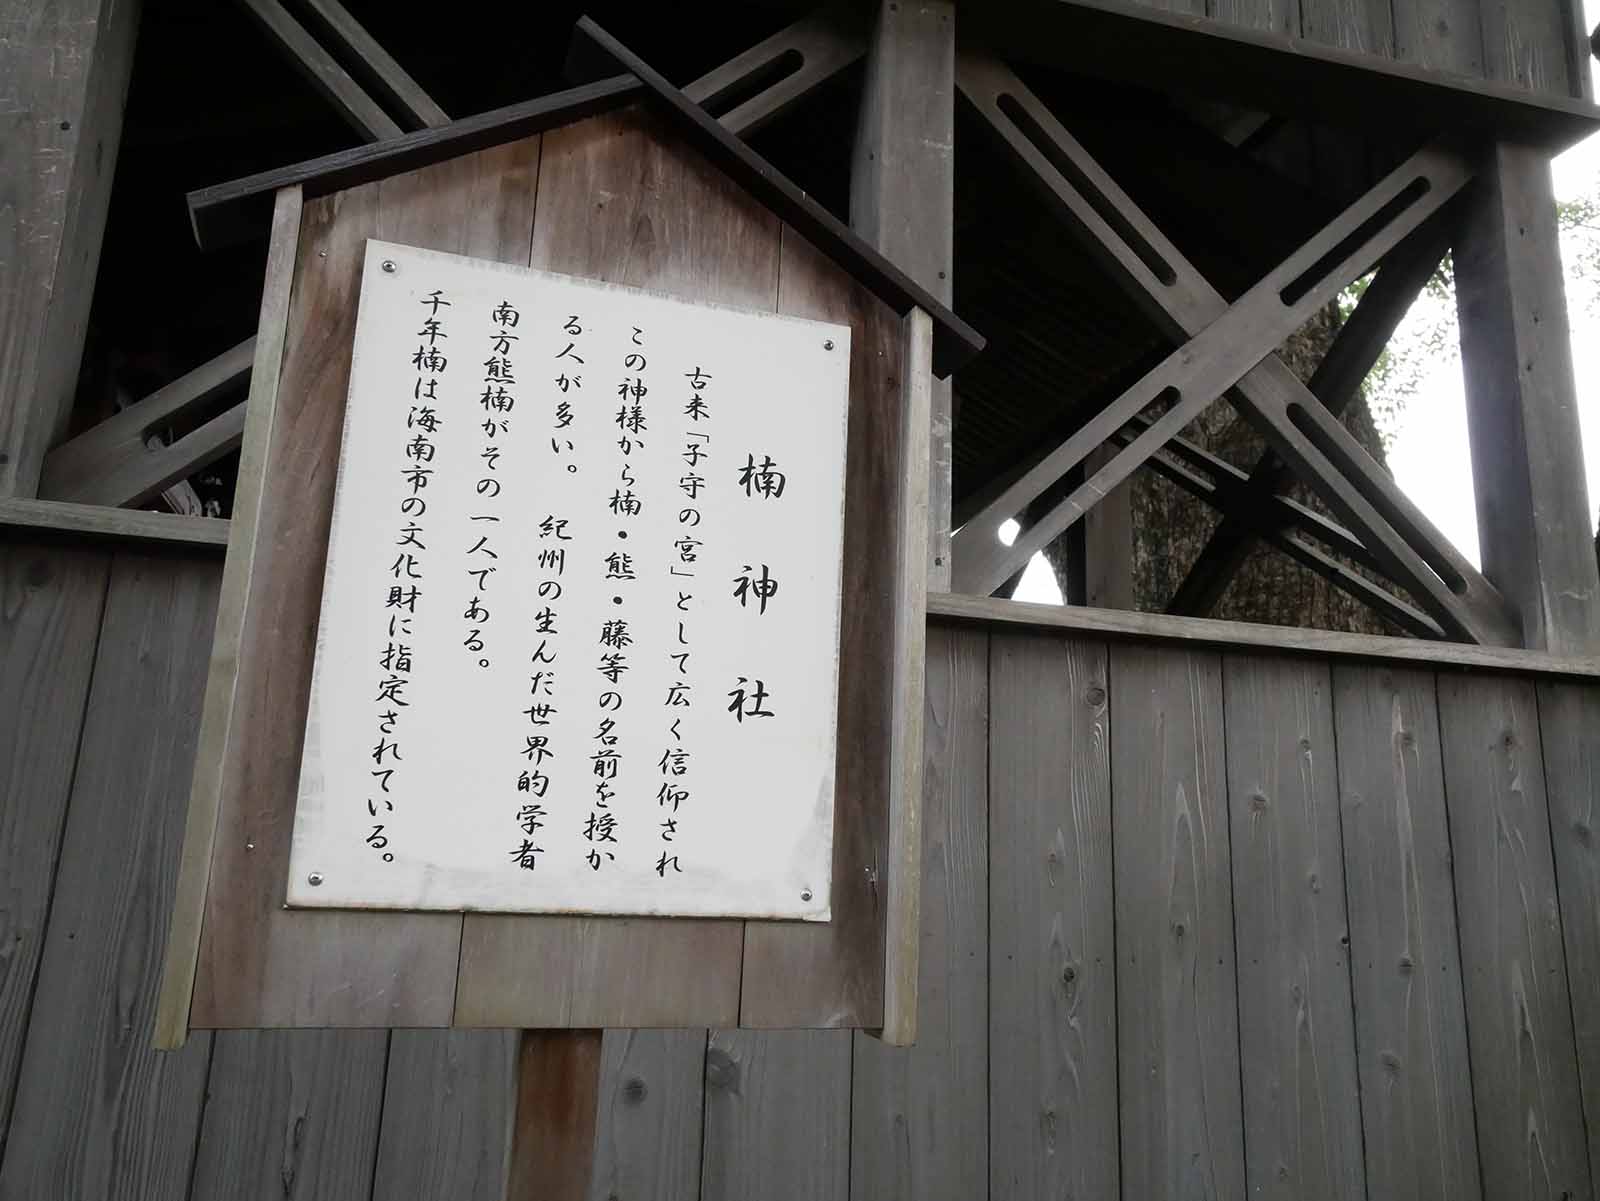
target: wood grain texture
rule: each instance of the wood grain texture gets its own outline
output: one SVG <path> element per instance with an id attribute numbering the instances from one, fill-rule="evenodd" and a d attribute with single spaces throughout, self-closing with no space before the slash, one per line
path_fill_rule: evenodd
<path id="1" fill-rule="evenodd" d="M 242 0 L 245 6 L 267 36 L 273 41 L 299 74 L 337 111 L 342 119 L 365 141 L 374 142 L 397 138 L 402 132 L 400 127 L 278 0 Z"/>
<path id="2" fill-rule="evenodd" d="M 229 522 L 223 519 L 190 517 L 169 513 L 109 510 L 95 506 L 16 498 L 0 498 L 0 526 L 6 540 L 52 536 L 84 542 L 141 542 L 187 546 L 195 549 L 219 551 L 227 545 Z"/>
<path id="3" fill-rule="evenodd" d="M 1341 814 L 1368 1189 L 1369 1196 L 1471 1201 L 1481 1195 L 1469 1066 L 1435 688 L 1432 673 L 1383 667 L 1335 667 L 1333 677 Z"/>
<path id="4" fill-rule="evenodd" d="M 1539 718 L 1552 838 L 1584 1117 L 1586 1121 L 1591 1179 L 1600 1179 L 1600 1005 L 1594 1001 L 1600 994 L 1600 857 L 1595 848 L 1595 831 L 1600 812 L 1600 689 L 1544 682 L 1538 685 Z"/>
<path id="5" fill-rule="evenodd" d="M 1494 1198 L 1585 1198 L 1593 1196 L 1580 1095 L 1534 685 L 1528 681 L 1440 675 L 1438 697 L 1463 983 L 1484 1194 Z"/>
<path id="6" fill-rule="evenodd" d="M 0 548 L 0 881 L 0 1035 L 0 1152 L 3 1148 L 30 1014 L 87 701 L 106 589 L 109 555 L 98 552 L 21 544 Z"/>
<path id="7" fill-rule="evenodd" d="M 705 1201 L 740 1201 L 758 1197 L 766 1201 L 842 1201 L 849 1196 L 851 1034 L 845 1031 L 713 1031 L 706 1055 L 706 1089 L 701 1198 Z"/>
<path id="8" fill-rule="evenodd" d="M 267 487 L 265 469 L 278 414 L 279 389 L 303 207 L 299 188 L 287 188 L 276 194 L 261 308 L 253 354 L 248 411 L 230 523 L 226 527 L 231 553 L 224 563 L 197 753 L 157 1011 L 155 1042 L 159 1049 L 176 1049 L 187 1038 L 231 736 L 247 607 L 252 597 L 256 548 Z"/>
<path id="9" fill-rule="evenodd" d="M 253 568 L 241 621 L 231 729 L 251 731 L 251 738 L 228 740 L 221 763 L 220 804 L 192 1020 L 197 1026 L 382 1025 L 442 1026 L 451 1021 L 461 922 L 459 915 L 286 911 L 282 904 L 343 416 L 364 241 L 368 236 L 484 258 L 523 262 L 528 249 L 540 147 L 535 139 L 485 151 L 306 205 L 287 325 L 300 334 L 286 349 L 274 418 L 258 474 L 265 481 L 254 536 Z"/>
<path id="10" fill-rule="evenodd" d="M 1323 656 L 1335 663 L 1368 661 L 1418 665 L 1435 665 L 1486 672 L 1589 679 L 1600 677 L 1600 656 L 1568 655 L 1312 629 L 1069 606 L 1038 604 L 994 598 L 947 594 L 929 594 L 929 618 L 1011 626 L 1074 630 L 1100 637 L 1180 644 L 1196 648 L 1263 648 L 1294 655 Z"/>
<path id="11" fill-rule="evenodd" d="M 1225 725 L 1236 934 L 1247 1179 L 1251 1198 L 1363 1200 L 1366 1194 L 1337 784 L 1331 677 L 1325 664 L 1229 655 L 1224 660 Z"/>
<path id="12" fill-rule="evenodd" d="M 892 1048 L 866 1033 L 855 1035 L 851 1081 L 851 1195 L 891 1201 L 962 1201 L 987 1194 L 989 1173 L 989 1020 L 988 945 L 989 883 L 988 826 L 989 638 L 982 630 L 929 630 L 926 696 L 921 929 L 918 1038 L 913 1048 Z"/>
<path id="13" fill-rule="evenodd" d="M 706 1030 L 643 1031 L 613 1030 L 605 1033 L 602 1053 L 593 1169 L 587 1201 L 697 1201 L 700 1195 L 702 1129 L 707 1041 Z"/>
<path id="14" fill-rule="evenodd" d="M 778 293 L 778 228 L 776 220 L 698 156 L 680 146 L 647 114 L 632 110 L 614 117 L 596 118 L 546 135 L 530 264 L 539 268 L 760 309 L 772 309 Z M 456 1019 L 458 1025 L 551 1027 L 704 1025 L 710 1022 L 737 1023 L 742 929 L 740 921 L 469 915 L 465 920 Z M 530 962 L 564 964 L 561 972 L 528 972 Z"/>
<path id="15" fill-rule="evenodd" d="M 1221 662 L 1213 655 L 1113 646 L 1110 653 L 1113 813 L 1122 1178 L 1125 1196 L 1232 1198 L 1245 1195 L 1234 940 L 1222 719 Z"/>
<path id="16" fill-rule="evenodd" d="M 267 1030 L 222 1032 L 214 1036 L 205 1110 L 190 1195 L 191 1201 L 308 1201 L 328 1197 L 364 1197 L 371 1191 L 389 1037 L 384 1031 Z"/>
<path id="17" fill-rule="evenodd" d="M 0 142 L 6 157 L 0 172 L 0 261 L 7 266 L 0 290 L 0 497 L 34 497 L 46 449 L 66 429 L 77 379 L 120 141 L 123 111 L 139 21 L 138 0 L 67 0 L 50 4 L 5 0 L 0 10 Z"/>
<path id="18" fill-rule="evenodd" d="M 425 91 L 366 30 L 338 0 L 305 0 L 306 7 L 325 33 L 358 59 L 377 87 L 409 120 L 412 127 L 438 127 L 449 123 L 450 118 Z"/>
<path id="19" fill-rule="evenodd" d="M 840 658 L 831 923 L 751 923 L 746 928 L 740 1025 L 747 1027 L 843 1026 L 878 1028 L 883 1019 L 884 873 L 889 860 L 887 821 L 895 692 L 895 621 L 883 570 L 885 547 L 896 547 L 899 527 L 901 322 L 866 291 L 843 276 L 810 244 L 785 230 L 778 308 L 783 313 L 850 324 L 852 332 L 841 609 Z"/>
<path id="20" fill-rule="evenodd" d="M 255 337 L 251 337 L 200 365 L 82 433 L 53 448 L 46 456 L 39 484 L 40 497 L 96 505 L 120 505 L 132 502 L 117 499 L 120 490 L 105 487 L 105 477 L 133 469 L 151 453 L 145 442 L 151 430 L 242 385 L 249 377 L 255 355 Z"/>
<path id="21" fill-rule="evenodd" d="M 880 3 L 871 37 L 851 166 L 850 226 L 944 304 L 953 301 L 954 177 L 955 167 L 954 84 L 956 5 L 949 0 L 920 0 L 914 3 Z M 953 420 L 951 380 L 931 380 L 927 571 L 929 587 L 948 591 L 950 576 L 950 537 L 953 467 Z"/>
<path id="22" fill-rule="evenodd" d="M 992 639 L 990 699 L 991 894 L 990 991 L 990 1197 L 1002 1201 L 1049 1197 L 1112 1197 L 1119 1196 L 1117 960 L 1113 925 L 1111 752 L 1114 744 L 1107 693 L 1107 653 L 1104 643 L 1037 634 L 1006 634 Z M 1137 1043 L 1145 1032 L 1133 1029 L 1128 1041 Z"/>
<path id="23" fill-rule="evenodd" d="M 504 1201 L 584 1201 L 591 1180 L 602 1047 L 601 1030 L 526 1030 L 521 1033 L 516 1072 L 516 1099 Z"/>
<path id="24" fill-rule="evenodd" d="M 1555 3 L 1533 3 L 1526 0 L 1479 0 L 1483 53 L 1483 74 L 1490 80 L 1532 92 L 1581 97 L 1585 93 L 1574 68 L 1587 68 L 1587 57 L 1568 43 L 1572 32 L 1564 5 Z"/>
<path id="25" fill-rule="evenodd" d="M 179 1054 L 157 1054 L 150 1044 L 165 918 L 172 899 L 183 820 L 182 800 L 193 763 L 218 581 L 216 564 L 123 554 L 112 565 L 96 662 L 30 1026 L 0 1178 L 0 1199 L 184 1197 L 199 1128 L 210 1038 L 195 1039 Z"/>
<path id="26" fill-rule="evenodd" d="M 1545 156 L 1530 148 L 1501 144 L 1486 153 L 1479 185 L 1471 197 L 1454 250 L 1469 437 L 1484 574 L 1498 584 L 1521 618 L 1522 646 L 1571 654 L 1600 653 L 1600 592 L 1586 484 L 1550 166 Z"/>
<path id="27" fill-rule="evenodd" d="M 516 1031 L 447 1031 L 395 1030 L 390 1039 L 381 1128 L 372 1188 L 373 1197 L 385 1201 L 502 1201 L 515 1101 L 515 1074 L 519 1036 Z"/>

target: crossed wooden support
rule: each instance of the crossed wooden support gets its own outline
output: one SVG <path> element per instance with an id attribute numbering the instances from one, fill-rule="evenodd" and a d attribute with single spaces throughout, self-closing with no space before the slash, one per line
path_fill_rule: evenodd
<path id="1" fill-rule="evenodd" d="M 229 391 L 241 392 L 248 381 L 254 341 L 251 337 L 105 421 L 48 452 L 43 467 L 39 494 L 45 499 L 115 507 L 140 506 L 240 445 L 244 423 L 243 398 L 170 444 L 152 450 L 148 435 L 215 401 Z M 846 11 L 829 9 L 797 21 L 688 85 L 683 92 L 697 103 L 715 105 L 723 128 L 746 137 L 866 55 L 866 38 L 857 23 Z M 379 148 L 400 144 L 402 130 L 308 30 L 276 0 L 242 0 L 264 30 L 366 142 Z M 437 129 L 441 135 L 481 120 L 452 121 L 336 0 L 308 0 L 327 38 L 361 61 L 379 88 L 411 126 Z"/>
<path id="2" fill-rule="evenodd" d="M 1386 576 L 1407 590 L 1445 637 L 1484 644 L 1517 645 L 1519 626 L 1498 593 L 1425 518 L 1328 410 L 1272 352 L 1312 314 L 1447 205 L 1475 173 L 1469 157 L 1446 141 L 1434 142 L 1411 156 L 1230 306 L 1012 72 L 993 59 L 963 56 L 957 67 L 957 88 L 1036 178 L 1047 196 L 1113 275 L 1177 344 L 1177 349 L 975 514 L 954 536 L 953 591 L 988 595 L 1176 436 L 1186 425 L 1224 393 L 1259 430 L 1280 459 L 1316 490 Z M 1107 463 L 1007 546 L 998 540 L 999 527 L 1147 410 L 1158 410 Z"/>

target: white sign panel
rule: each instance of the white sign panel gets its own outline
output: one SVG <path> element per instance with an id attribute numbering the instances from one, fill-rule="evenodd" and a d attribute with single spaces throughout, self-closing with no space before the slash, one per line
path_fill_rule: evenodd
<path id="1" fill-rule="evenodd" d="M 368 242 L 295 825 L 287 900 L 297 906 L 771 917 L 829 919 L 849 328 L 688 302 L 642 291 L 373 241 Z"/>

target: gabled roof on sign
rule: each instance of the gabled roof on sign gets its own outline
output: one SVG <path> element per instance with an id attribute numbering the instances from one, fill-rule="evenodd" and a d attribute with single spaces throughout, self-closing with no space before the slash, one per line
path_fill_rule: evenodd
<path id="1" fill-rule="evenodd" d="M 930 315 L 934 327 L 933 370 L 941 379 L 978 354 L 985 339 L 942 303 L 636 55 L 585 16 L 578 23 L 579 31 L 629 73 L 470 118 L 192 192 L 187 199 L 196 238 L 202 247 L 219 246 L 265 226 L 276 191 L 299 184 L 308 198 L 335 192 L 561 126 L 644 99 L 654 101 L 676 129 L 709 160 L 898 314 L 918 307 Z"/>

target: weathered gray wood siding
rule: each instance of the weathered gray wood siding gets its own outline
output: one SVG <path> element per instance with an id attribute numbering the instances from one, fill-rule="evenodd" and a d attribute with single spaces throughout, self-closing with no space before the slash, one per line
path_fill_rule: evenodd
<path id="1" fill-rule="evenodd" d="M 1600 799 L 1600 686 L 1411 666 L 1333 665 L 1318 659 L 941 624 L 930 630 L 921 1042 L 898 1052 L 846 1031 L 608 1031 L 604 1045 L 592 1199 L 977 1198 L 1593 1198 L 1600 1119 L 1600 869 L 1592 831 Z M 158 961 L 178 851 L 220 563 L 188 556 L 8 543 L 0 558 L 0 1198 L 500 1198 L 505 1169 L 517 1039 L 496 1031 L 199 1032 L 175 1055 L 149 1050 Z"/>

